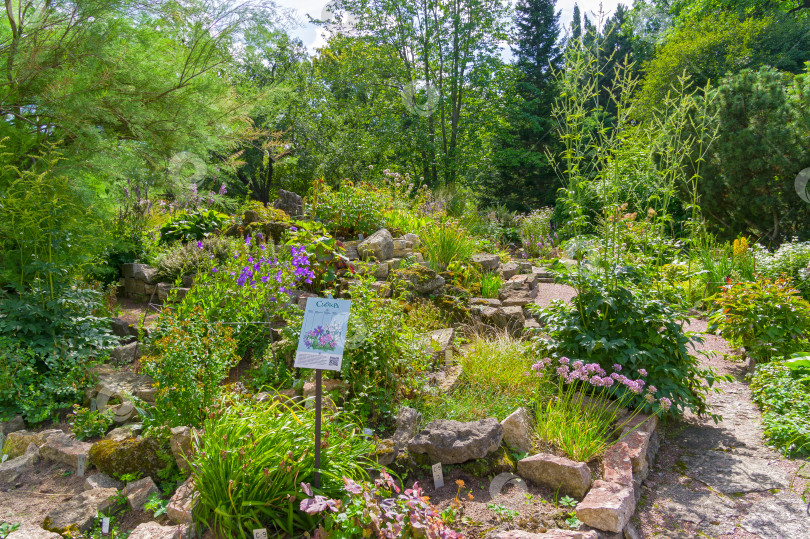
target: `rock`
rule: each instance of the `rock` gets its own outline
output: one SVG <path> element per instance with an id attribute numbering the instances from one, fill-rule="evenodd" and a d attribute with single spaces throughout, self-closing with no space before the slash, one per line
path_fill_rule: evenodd
<path id="1" fill-rule="evenodd" d="M 129 535 L 129 539 L 184 539 L 190 536 L 190 530 L 188 525 L 179 526 L 163 526 L 153 521 L 139 524 Z"/>
<path id="2" fill-rule="evenodd" d="M 495 326 L 506 329 L 511 329 L 518 328 L 522 329 L 525 317 L 523 310 L 520 306 L 506 306 L 498 309 L 498 311 L 494 317 Z"/>
<path id="3" fill-rule="evenodd" d="M 78 468 L 78 462 L 79 456 L 83 456 L 86 464 L 91 444 L 86 442 L 77 441 L 72 435 L 68 435 L 60 431 L 47 437 L 44 444 L 40 448 L 40 453 L 44 460 L 56 462 L 72 468 Z"/>
<path id="4" fill-rule="evenodd" d="M 377 264 L 373 272 L 374 277 L 378 280 L 386 280 L 392 268 L 392 266 L 386 263 Z"/>
<path id="5" fill-rule="evenodd" d="M 504 429 L 504 441 L 512 448 L 522 453 L 528 453 L 531 449 L 531 439 L 532 421 L 528 410 L 524 407 L 520 407 L 501 422 Z"/>
<path id="6" fill-rule="evenodd" d="M 141 424 L 132 424 L 119 427 L 114 429 L 105 436 L 105 439 L 119 442 L 128 439 L 137 437 L 141 432 L 143 428 Z"/>
<path id="7" fill-rule="evenodd" d="M 476 254 L 472 256 L 472 262 L 480 267 L 483 271 L 494 271 L 498 269 L 500 263 L 500 259 L 497 255 L 489 254 L 483 254 Z"/>
<path id="8" fill-rule="evenodd" d="M 193 275 L 183 275 L 182 278 L 182 286 L 186 288 L 189 288 L 193 287 L 195 276 Z"/>
<path id="9" fill-rule="evenodd" d="M 40 454 L 39 450 L 35 444 L 31 442 L 23 455 L 6 461 L 0 464 L 0 483 L 15 483 L 23 473 L 34 466 L 40 460 Z"/>
<path id="10" fill-rule="evenodd" d="M 434 271 L 423 266 L 414 266 L 410 268 L 398 270 L 394 273 L 397 277 L 408 283 L 408 287 L 413 291 L 419 294 L 427 295 L 436 294 L 445 286 L 445 279 Z"/>
<path id="11" fill-rule="evenodd" d="M 297 296 L 296 303 L 301 310 L 305 310 L 309 298 L 316 298 L 320 297 L 316 294 L 308 292 L 300 292 Z"/>
<path id="12" fill-rule="evenodd" d="M 376 232 L 361 242 L 357 247 L 360 258 L 367 259 L 374 258 L 380 262 L 388 260 L 393 257 L 393 238 L 387 229 L 381 229 Z"/>
<path id="13" fill-rule="evenodd" d="M 27 523 L 22 523 L 16 530 L 6 535 L 6 539 L 62 539 L 62 536 L 54 532 L 45 530 L 39 526 Z"/>
<path id="14" fill-rule="evenodd" d="M 633 486 L 633 466 L 628 445 L 624 442 L 618 442 L 608 447 L 602 458 L 603 468 L 603 479 L 608 482 L 629 486 Z"/>
<path id="15" fill-rule="evenodd" d="M 111 320 L 111 327 L 113 334 L 128 340 L 134 337 L 136 340 L 139 336 L 137 329 L 124 320 L 119 318 L 113 317 Z"/>
<path id="16" fill-rule="evenodd" d="M 531 262 L 523 260 L 524 261 L 518 261 L 516 262 L 518 266 L 520 274 L 531 274 L 532 270 L 532 266 Z"/>
<path id="17" fill-rule="evenodd" d="M 526 288 L 533 289 L 537 288 L 538 279 L 536 274 L 519 274 L 514 276 L 508 280 L 505 284 L 519 288 Z"/>
<path id="18" fill-rule="evenodd" d="M 521 290 L 509 290 L 508 292 L 499 294 L 499 297 L 504 307 L 518 306 L 522 307 L 528 305 L 533 304 L 538 295 L 539 289 L 530 289 L 526 288 Z"/>
<path id="19" fill-rule="evenodd" d="M 531 331 L 540 330 L 541 326 L 537 320 L 533 318 L 527 318 L 524 322 L 524 331 Z"/>
<path id="20" fill-rule="evenodd" d="M 158 270 L 147 265 L 141 264 L 133 264 L 133 278 L 137 280 L 141 281 L 145 283 L 153 284 L 154 280 L 158 273 Z"/>
<path id="21" fill-rule="evenodd" d="M 732 453 L 727 451 L 708 450 L 696 455 L 683 455 L 682 460 L 686 465 L 685 475 L 701 481 L 716 490 L 724 494 L 756 492 L 784 488 L 789 485 L 789 478 L 785 471 L 773 465 L 771 460 L 758 457 Z"/>
<path id="22" fill-rule="evenodd" d="M 595 531 L 564 530 L 560 529 L 548 529 L 543 533 L 535 533 L 518 530 L 496 530 L 486 535 L 486 539 L 600 539 L 598 535 Z"/>
<path id="23" fill-rule="evenodd" d="M 113 488 L 101 488 L 86 491 L 74 496 L 69 500 L 58 505 L 47 515 L 43 522 L 42 527 L 47 530 L 70 536 L 75 536 L 91 527 L 98 513 L 105 511 L 115 504 L 115 498 L 119 491 Z"/>
<path id="24" fill-rule="evenodd" d="M 503 279 L 507 280 L 518 274 L 519 268 L 517 264 L 513 262 L 509 262 L 504 264 L 501 264 L 499 269 Z"/>
<path id="25" fill-rule="evenodd" d="M 625 443 L 628 449 L 628 454 L 632 462 L 633 472 L 639 474 L 646 476 L 649 468 L 649 464 L 646 457 L 652 433 L 636 430 L 621 439 L 622 442 Z"/>
<path id="26" fill-rule="evenodd" d="M 397 448 L 393 439 L 388 438 L 386 439 L 379 440 L 375 448 L 375 453 L 373 457 L 381 466 L 390 466 L 395 460 L 398 454 Z"/>
<path id="27" fill-rule="evenodd" d="M 502 473 L 514 473 L 516 468 L 516 461 L 505 447 L 501 444 L 496 451 L 490 453 L 483 458 L 470 461 L 460 465 L 460 468 L 465 472 L 473 476 L 482 477 L 492 477 Z"/>
<path id="28" fill-rule="evenodd" d="M 127 484 L 121 492 L 127 499 L 130 509 L 134 511 L 141 511 L 151 495 L 160 492 L 158 488 L 150 477 L 144 478 Z"/>
<path id="29" fill-rule="evenodd" d="M 397 418 L 397 427 L 393 436 L 393 440 L 398 450 L 404 448 L 407 444 L 418 432 L 418 426 L 422 419 L 422 414 L 410 407 L 404 407 L 400 409 Z"/>
<path id="30" fill-rule="evenodd" d="M 131 395 L 150 403 L 154 403 L 156 390 L 153 386 L 153 379 L 148 376 L 125 371 L 113 371 L 100 374 L 98 383 L 90 393 L 90 397 L 96 397 L 98 409 L 103 410 L 108 403 L 117 401 L 122 402 L 127 401 Z"/>
<path id="31" fill-rule="evenodd" d="M 638 529 L 632 522 L 628 522 L 623 531 L 623 539 L 644 539 L 641 533 Z"/>
<path id="32" fill-rule="evenodd" d="M 167 515 L 170 520 L 177 524 L 190 524 L 192 521 L 193 510 L 196 503 L 196 499 L 198 495 L 195 491 L 193 480 L 190 476 L 175 492 L 171 498 L 167 506 Z"/>
<path id="33" fill-rule="evenodd" d="M 339 393 L 341 397 L 345 397 L 348 390 L 348 385 L 340 380 L 334 379 L 322 380 L 322 393 L 325 394 L 335 391 Z M 303 399 L 315 398 L 316 392 L 315 382 L 308 382 L 304 384 L 303 393 Z"/>
<path id="34" fill-rule="evenodd" d="M 141 357 L 140 348 L 140 343 L 136 341 L 128 344 L 113 348 L 110 352 L 110 356 L 111 362 L 117 365 L 127 365 L 135 362 Z"/>
<path id="35" fill-rule="evenodd" d="M 412 233 L 407 233 L 402 236 L 401 239 L 410 242 L 413 249 L 418 249 L 421 245 L 421 241 L 420 237 L 416 234 Z"/>
<path id="36" fill-rule="evenodd" d="M 173 287 L 172 283 L 157 283 L 157 292 L 158 298 L 160 302 L 165 302 L 167 299 Z"/>
<path id="37" fill-rule="evenodd" d="M 116 408 L 113 418 L 113 421 L 117 424 L 122 424 L 138 416 L 138 414 L 132 402 L 126 401 Z"/>
<path id="38" fill-rule="evenodd" d="M 503 437 L 503 426 L 494 418 L 490 417 L 483 420 L 465 423 L 451 420 L 437 420 L 430 423 L 408 443 L 408 450 L 413 453 L 426 454 L 434 462 L 440 462 L 444 464 L 457 464 L 484 457 L 489 453 L 496 450 L 500 444 Z"/>
<path id="39" fill-rule="evenodd" d="M 635 496 L 632 487 L 596 480 L 586 496 L 576 507 L 577 518 L 587 525 L 598 529 L 613 532 L 622 532 L 635 510 Z"/>
<path id="40" fill-rule="evenodd" d="M 453 344 L 456 331 L 452 328 L 445 328 L 431 332 L 430 336 L 425 345 L 425 352 L 430 354 L 435 362 L 443 362 L 448 363 L 452 361 L 453 351 Z"/>
<path id="41" fill-rule="evenodd" d="M 121 271 L 123 279 L 124 278 L 132 278 L 134 275 L 134 264 L 132 263 L 124 263 L 126 264 L 122 264 Z"/>
<path id="42" fill-rule="evenodd" d="M 577 462 L 567 458 L 544 453 L 540 453 L 523 459 L 518 462 L 518 475 L 537 484 L 543 485 L 553 490 L 578 498 L 585 496 L 592 483 L 590 468 L 583 462 Z"/>
<path id="43" fill-rule="evenodd" d="M 283 211 L 291 217 L 300 217 L 304 215 L 304 207 L 303 198 L 295 193 L 281 189 L 278 191 L 278 199 L 274 202 L 274 207 Z"/>
<path id="44" fill-rule="evenodd" d="M 341 242 L 343 247 L 345 251 L 345 256 L 350 260 L 359 260 L 359 255 L 357 247 L 361 241 L 352 240 L 354 241 L 347 241 Z"/>
<path id="45" fill-rule="evenodd" d="M 119 476 L 125 473 L 135 473 L 140 472 L 157 479 L 159 470 L 164 469 L 167 465 L 162 456 L 170 453 L 170 448 L 153 438 L 134 438 L 118 442 L 111 440 L 102 440 L 92 445 L 89 454 L 91 463 L 104 473 L 113 476 Z"/>
<path id="46" fill-rule="evenodd" d="M 413 254 L 413 245 L 411 242 L 404 239 L 394 239 L 393 242 L 393 257 L 398 258 L 405 258 Z"/>
<path id="47" fill-rule="evenodd" d="M 256 222 L 260 222 L 260 217 L 257 211 L 251 210 L 246 210 L 243 215 L 243 225 L 248 225 Z"/>
<path id="48" fill-rule="evenodd" d="M 179 468 L 183 471 L 188 471 L 190 467 L 187 461 L 192 455 L 192 431 L 190 427 L 184 426 L 179 426 L 171 429 L 170 447 Z"/>
<path id="49" fill-rule="evenodd" d="M 124 486 L 122 482 L 103 473 L 96 473 L 86 478 L 83 485 L 84 490 L 91 490 L 99 488 L 113 488 L 120 490 Z"/>
<path id="50" fill-rule="evenodd" d="M 503 305 L 499 299 L 491 298 L 473 298 L 469 301 L 471 305 L 482 305 L 492 307 L 500 307 Z"/>
<path id="51" fill-rule="evenodd" d="M 25 429 L 25 424 L 22 415 L 17 415 L 9 419 L 4 421 L 0 421 L 0 434 L 4 434 L 7 435 L 13 432 L 21 431 Z"/>
<path id="52" fill-rule="evenodd" d="M 635 431 L 652 433 L 657 427 L 658 423 L 658 416 L 655 414 L 650 415 L 633 413 L 629 418 L 624 419 L 621 425 L 623 428 L 622 435 L 625 436 Z"/>
<path id="53" fill-rule="evenodd" d="M 32 443 L 38 447 L 42 446 L 47 438 L 53 434 L 62 433 L 62 431 L 57 429 L 51 429 L 35 433 L 23 430 L 13 432 L 8 435 L 2 450 L 2 454 L 7 454 L 9 459 L 13 459 L 24 454 Z"/>
<path id="54" fill-rule="evenodd" d="M 179 288 L 176 288 L 176 295 L 174 299 L 178 303 L 183 301 L 186 297 L 189 292 L 190 292 L 190 288 L 181 287 L 177 287 Z"/>

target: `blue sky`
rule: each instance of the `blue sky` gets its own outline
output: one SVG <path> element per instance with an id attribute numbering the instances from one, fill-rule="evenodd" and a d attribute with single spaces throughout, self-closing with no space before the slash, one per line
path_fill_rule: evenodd
<path id="1" fill-rule="evenodd" d="M 299 21 L 307 21 L 306 13 L 319 19 L 328 0 L 276 0 L 281 7 L 290 8 L 297 12 Z M 310 24 L 305 24 L 292 30 L 293 34 L 300 38 L 311 52 L 315 48 L 324 44 L 320 29 Z M 619 0 L 608 0 L 601 2 L 594 0 L 576 0 L 583 14 L 587 12 L 592 20 L 596 19 L 596 15 L 589 15 L 598 12 L 601 4 L 604 11 L 609 15 L 614 11 Z M 561 20 L 565 26 L 569 25 L 572 18 L 573 8 L 575 0 L 557 0 L 557 9 L 562 11 Z M 625 5 L 631 5 L 633 0 L 625 0 Z"/>

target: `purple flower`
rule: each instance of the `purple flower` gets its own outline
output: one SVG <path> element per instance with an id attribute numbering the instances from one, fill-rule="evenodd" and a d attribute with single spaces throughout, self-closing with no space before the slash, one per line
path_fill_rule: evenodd
<path id="1" fill-rule="evenodd" d="M 565 365 L 569 364 L 570 360 L 566 357 L 562 357 L 559 359 L 559 363 Z"/>
<path id="2" fill-rule="evenodd" d="M 203 245 L 202 241 L 198 241 L 197 244 L 198 249 L 202 250 L 203 249 Z"/>
<path id="3" fill-rule="evenodd" d="M 622 366 L 619 364 L 614 364 L 613 366 L 613 370 L 616 372 L 620 372 L 622 370 Z"/>
<path id="4" fill-rule="evenodd" d="M 664 411 L 668 411 L 670 409 L 672 402 L 671 400 L 665 397 L 664 397 L 659 400 L 661 406 Z"/>
<path id="5" fill-rule="evenodd" d="M 218 193 L 220 195 L 224 195 L 228 192 L 224 183 L 222 183 Z"/>
<path id="6" fill-rule="evenodd" d="M 647 372 L 645 369 L 641 368 L 642 369 L 638 369 L 639 374 L 642 376 L 647 376 L 648 373 Z"/>
<path id="7" fill-rule="evenodd" d="M 290 227 L 290 229 L 292 232 L 297 232 L 298 228 L 294 226 Z"/>

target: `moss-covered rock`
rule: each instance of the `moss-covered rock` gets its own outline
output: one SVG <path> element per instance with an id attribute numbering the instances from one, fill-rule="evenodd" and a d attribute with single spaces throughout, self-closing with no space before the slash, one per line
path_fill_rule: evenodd
<path id="1" fill-rule="evenodd" d="M 57 429 L 52 429 L 39 432 L 31 432 L 24 430 L 13 432 L 8 435 L 0 453 L 4 455 L 8 455 L 8 461 L 23 455 L 31 442 L 38 447 L 43 445 L 49 435 L 63 432 Z"/>
<path id="2" fill-rule="evenodd" d="M 92 445 L 89 454 L 91 463 L 104 473 L 111 476 L 119 476 L 123 474 L 142 473 L 157 480 L 159 471 L 171 465 L 174 460 L 170 448 L 168 440 L 160 441 L 154 438 L 138 438 L 119 440 L 102 440 Z"/>

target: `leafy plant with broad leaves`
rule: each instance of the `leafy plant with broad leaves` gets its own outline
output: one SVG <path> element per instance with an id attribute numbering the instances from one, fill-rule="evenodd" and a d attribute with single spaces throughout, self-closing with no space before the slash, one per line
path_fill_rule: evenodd
<path id="1" fill-rule="evenodd" d="M 716 310 L 710 318 L 710 330 L 719 330 L 722 336 L 735 344 L 743 346 L 756 361 L 768 361 L 775 357 L 784 356 L 810 348 L 810 303 L 803 299 L 787 277 L 782 277 L 775 280 L 763 279 L 753 282 L 731 282 L 725 285 L 713 300 Z"/>
<path id="2" fill-rule="evenodd" d="M 806 456 L 810 455 L 810 353 L 801 351 L 788 358 L 758 365 L 752 380 L 751 387 L 754 401 L 759 405 L 763 413 L 763 433 L 767 442 L 789 457 Z"/>
<path id="3" fill-rule="evenodd" d="M 637 372 L 641 369 L 648 371 L 647 383 L 657 387 L 657 398 L 667 398 L 671 403 L 670 413 L 680 414 L 687 410 L 700 414 L 707 413 L 706 397 L 716 382 L 725 378 L 712 369 L 701 367 L 697 359 L 689 354 L 686 346 L 701 339 L 684 331 L 685 315 L 651 293 L 648 287 L 634 285 L 630 276 L 619 271 L 607 278 L 600 274 L 593 274 L 579 266 L 579 270 L 560 274 L 558 280 L 573 287 L 577 292 L 572 305 L 557 301 L 545 309 L 536 309 L 550 339 L 536 339 L 537 354 L 598 363 L 604 370 L 611 370 L 615 363 L 627 371 Z M 641 395 L 632 395 L 627 404 L 649 412 L 656 408 Z"/>
<path id="4" fill-rule="evenodd" d="M 223 228 L 230 219 L 228 215 L 212 210 L 194 210 L 181 212 L 171 217 L 160 229 L 161 242 L 168 243 L 179 241 L 185 242 L 198 241 Z"/>
<path id="5" fill-rule="evenodd" d="M 112 409 L 98 410 L 92 410 L 80 407 L 76 403 L 73 407 L 73 412 L 70 420 L 70 424 L 77 440 L 83 440 L 103 437 L 109 428 L 114 423 Z"/>

